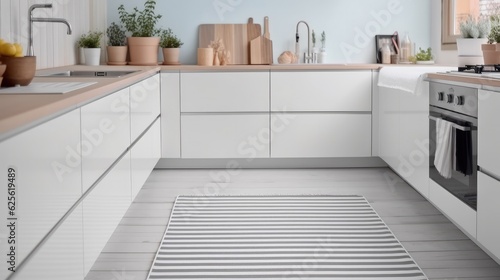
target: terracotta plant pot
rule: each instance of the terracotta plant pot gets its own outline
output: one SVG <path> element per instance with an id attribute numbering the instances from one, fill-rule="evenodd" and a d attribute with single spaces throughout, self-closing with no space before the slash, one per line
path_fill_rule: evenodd
<path id="1" fill-rule="evenodd" d="M 499 64 L 500 62 L 500 48 L 498 51 L 498 44 L 484 44 L 481 46 L 482 50 L 484 59 L 484 64 L 488 65 Z"/>
<path id="2" fill-rule="evenodd" d="M 127 63 L 127 55 L 128 47 L 126 46 L 107 46 L 107 57 L 108 59 L 107 64 L 110 65 L 126 65 Z"/>
<path id="3" fill-rule="evenodd" d="M 6 65 L 4 64 L 2 64 L 1 60 L 0 63 L 0 77 L 2 77 L 5 72 L 6 68 Z"/>
<path id="4" fill-rule="evenodd" d="M 35 75 L 36 69 L 36 56 L 27 56 L 25 57 L 1 57 L 2 61 L 6 66 L 6 70 L 3 76 L 2 87 L 10 87 L 18 85 L 25 86 L 30 84 Z"/>
<path id="5" fill-rule="evenodd" d="M 163 56 L 164 59 L 163 64 L 166 65 L 176 65 L 180 64 L 180 59 L 179 61 L 180 53 L 180 48 L 162 48 Z"/>
<path id="6" fill-rule="evenodd" d="M 130 65 L 158 65 L 158 51 L 160 39 L 159 37 L 128 37 L 128 42 L 130 58 Z"/>

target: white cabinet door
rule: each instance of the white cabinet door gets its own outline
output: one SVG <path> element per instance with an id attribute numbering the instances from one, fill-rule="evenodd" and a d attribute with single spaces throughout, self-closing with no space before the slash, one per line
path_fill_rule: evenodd
<path id="1" fill-rule="evenodd" d="M 131 142 L 134 142 L 156 119 L 160 114 L 160 75 L 158 74 L 131 86 L 130 89 L 130 110 L 131 132 Z"/>
<path id="2" fill-rule="evenodd" d="M 76 280 L 84 280 L 83 261 L 84 256 L 83 247 L 82 207 L 80 204 L 75 209 L 58 229 L 54 233 L 46 243 L 44 243 L 25 265 L 24 268 L 16 272 L 14 279 L 40 279 L 63 280 L 73 279 Z M 1 279 L 5 279 L 3 276 Z"/>
<path id="3" fill-rule="evenodd" d="M 181 73 L 181 104 L 182 112 L 265 112 L 269 111 L 269 71 L 263 72 L 228 72 L 194 73 Z"/>
<path id="4" fill-rule="evenodd" d="M 81 164 L 79 151 L 80 135 L 80 110 L 77 109 L 24 132 L 0 143 L 0 180 L 2 188 L 0 195 L 0 218 L 3 222 L 7 222 L 7 218 L 18 218 L 16 224 L 17 260 L 19 264 L 74 204 L 82 196 L 81 183 Z M 0 236 L 5 237 L 10 236 L 10 231 L 4 224 L 0 229 Z M 15 208 L 13 217 L 7 214 L 8 206 Z M 6 262 L 2 262 L 1 269 L 5 271 Z M 12 192 L 8 195 L 9 183 L 15 184 L 10 186 Z M 8 205 L 8 200 L 14 204 Z M 2 241 L 2 246 L 7 245 Z M 12 182 L 7 181 L 10 177 Z"/>
<path id="5" fill-rule="evenodd" d="M 399 163 L 399 124 L 400 110 L 399 101 L 401 92 L 395 90 L 382 87 L 379 90 L 379 155 L 392 169 L 397 170 Z"/>
<path id="6" fill-rule="evenodd" d="M 85 255 L 84 264 L 84 273 L 87 274 L 127 210 L 131 203 L 131 194 L 130 153 L 127 153 L 95 187 L 83 202 L 84 255 Z"/>
<path id="7" fill-rule="evenodd" d="M 500 176 L 500 166 L 499 162 L 500 154 L 500 131 L 498 121 L 500 118 L 500 92 L 494 92 L 481 90 L 479 93 L 478 116 L 478 165 L 483 169 L 497 176 Z"/>
<path id="8" fill-rule="evenodd" d="M 447 216 L 465 232 L 469 234 L 471 237 L 476 238 L 477 232 L 477 215 L 476 211 L 464 203 L 438 184 L 431 179 L 429 179 L 429 199 L 441 212 Z"/>
<path id="9" fill-rule="evenodd" d="M 269 114 L 211 114 L 209 115 L 182 115 L 182 158 L 269 158 Z"/>
<path id="10" fill-rule="evenodd" d="M 130 126 L 129 97 L 129 89 L 127 88 L 88 104 L 81 108 L 81 115 L 82 137 L 81 143 L 83 175 L 83 191 L 85 192 L 116 160 L 130 145 Z"/>
<path id="11" fill-rule="evenodd" d="M 167 73 L 161 72 L 161 102 L 162 150 L 162 158 L 180 158 L 181 154 L 180 148 L 181 144 L 180 142 L 181 136 L 180 129 L 181 131 L 180 106 L 180 76 L 179 72 L 173 73 L 169 72 Z"/>
<path id="12" fill-rule="evenodd" d="M 372 110 L 372 75 L 371 71 L 350 71 L 346 72 L 332 71 L 309 71 L 305 72 L 291 71 L 279 72 L 271 71 L 271 111 L 281 111 L 285 110 L 290 112 L 295 111 L 363 111 L 367 112 Z"/>
<path id="13" fill-rule="evenodd" d="M 365 114 L 339 114 L 317 113 L 315 114 L 273 114 L 271 121 L 272 140 L 271 151 L 272 158 L 280 158 L 335 157 L 371 157 L 371 115 Z"/>
<path id="14" fill-rule="evenodd" d="M 500 234 L 500 204 L 497 202 L 500 197 L 500 182 L 489 176 L 481 172 L 478 172 L 478 198 L 477 221 L 477 239 L 484 247 L 498 258 L 500 258 L 500 244 L 499 240 Z"/>
<path id="15" fill-rule="evenodd" d="M 400 92 L 399 113 L 399 155 L 398 165 L 396 171 L 402 177 L 423 195 L 428 198 L 429 190 L 429 120 L 429 86 L 428 82 L 424 82 L 421 87 L 420 95 L 409 94 L 404 92 Z"/>
<path id="16" fill-rule="evenodd" d="M 132 192 L 132 201 L 133 201 L 151 173 L 161 156 L 160 119 L 158 119 L 155 123 L 135 144 L 131 149 L 131 170 Z"/>

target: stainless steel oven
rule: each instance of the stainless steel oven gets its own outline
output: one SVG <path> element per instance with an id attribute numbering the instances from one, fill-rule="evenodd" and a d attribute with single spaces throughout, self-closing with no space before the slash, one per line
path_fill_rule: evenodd
<path id="1" fill-rule="evenodd" d="M 473 88 L 430 82 L 429 112 L 429 136 L 430 140 L 429 151 L 429 162 L 430 166 L 429 175 L 431 179 L 475 210 L 477 209 L 477 156 L 478 110 L 478 90 Z M 445 176 L 441 175 L 435 165 L 436 151 L 436 147 L 439 140 L 436 130 L 437 119 L 442 119 L 451 123 L 451 168 L 451 178 L 447 178 L 450 174 Z"/>

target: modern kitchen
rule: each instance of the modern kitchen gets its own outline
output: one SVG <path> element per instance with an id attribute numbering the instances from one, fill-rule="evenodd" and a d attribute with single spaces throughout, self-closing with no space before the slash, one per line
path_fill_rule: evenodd
<path id="1" fill-rule="evenodd" d="M 497 126 L 500 92 L 500 2 L 496 0 L 314 0 L 310 1 L 262 0 L 128 0 L 0 0 L 0 242 L 0 279 L 79 279 L 83 280 L 196 279 L 483 279 L 500 279 L 500 163 L 500 131 Z"/>

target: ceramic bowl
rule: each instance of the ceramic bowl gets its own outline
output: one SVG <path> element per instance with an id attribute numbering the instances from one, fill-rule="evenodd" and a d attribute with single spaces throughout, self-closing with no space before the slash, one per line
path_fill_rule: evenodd
<path id="1" fill-rule="evenodd" d="M 3 76 L 3 80 L 1 84 L 2 87 L 10 87 L 18 85 L 25 86 L 30 84 L 35 75 L 36 69 L 36 56 L 27 56 L 25 57 L 1 57 L 2 63 L 6 65 L 6 70 Z"/>

